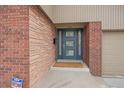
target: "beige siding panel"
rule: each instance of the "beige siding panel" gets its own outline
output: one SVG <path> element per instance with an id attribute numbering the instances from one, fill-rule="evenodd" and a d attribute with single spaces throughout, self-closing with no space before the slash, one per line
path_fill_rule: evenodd
<path id="1" fill-rule="evenodd" d="M 102 74 L 105 75 L 124 75 L 124 32 L 119 32 L 115 31 L 117 32 L 103 32 L 103 36 L 102 51 Z"/>
<path id="2" fill-rule="evenodd" d="M 53 6 L 51 5 L 41 5 L 41 6 L 48 16 L 52 19 L 53 10 Z"/>
<path id="3" fill-rule="evenodd" d="M 105 29 L 124 29 L 124 6 L 114 5 L 99 5 L 101 6 L 95 5 L 57 5 L 59 6 L 54 6 L 53 9 L 53 18 L 52 18 L 54 23 L 61 23 L 76 22 L 80 22 L 97 21 L 102 21 L 102 28 Z"/>

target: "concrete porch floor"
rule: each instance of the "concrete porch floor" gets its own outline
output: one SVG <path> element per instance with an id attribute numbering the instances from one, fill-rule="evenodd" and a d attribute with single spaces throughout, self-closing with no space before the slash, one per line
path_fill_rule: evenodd
<path id="1" fill-rule="evenodd" d="M 103 79 L 110 88 L 124 88 L 124 76 L 120 76 L 122 77 L 103 77 Z"/>
<path id="2" fill-rule="evenodd" d="M 76 68 L 72 70 L 68 70 L 68 68 L 64 70 L 60 69 L 62 68 L 57 69 L 55 68 L 56 69 L 51 69 L 46 77 L 40 82 L 39 81 L 39 85 L 35 87 L 40 88 L 102 88 L 107 87 L 107 86 L 104 81 L 101 77 L 95 77 L 90 74 L 88 70 L 82 70 L 84 69 L 83 67 L 81 71 L 81 68 L 80 70 L 76 70 Z"/>

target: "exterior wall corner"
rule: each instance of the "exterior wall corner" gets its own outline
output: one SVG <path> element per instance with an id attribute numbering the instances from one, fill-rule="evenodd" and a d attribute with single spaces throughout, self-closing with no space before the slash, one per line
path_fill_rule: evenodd
<path id="1" fill-rule="evenodd" d="M 102 45 L 102 33 L 101 26 L 101 22 L 89 22 L 86 27 L 86 33 L 87 45 L 86 43 L 87 51 L 87 56 L 86 54 L 87 60 L 86 60 L 87 62 L 86 63 L 88 64 L 90 71 L 93 75 L 97 76 L 101 76 L 101 70 L 102 72 L 101 68 L 102 69 L 101 65 L 102 57 L 101 59 L 102 55 L 102 47 L 101 49 Z"/>

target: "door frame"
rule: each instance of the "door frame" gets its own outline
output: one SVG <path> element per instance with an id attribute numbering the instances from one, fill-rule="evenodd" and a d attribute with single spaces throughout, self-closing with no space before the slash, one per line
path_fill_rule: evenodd
<path id="1" fill-rule="evenodd" d="M 95 75 L 96 76 L 101 76 L 102 74 L 102 70 L 101 65 L 102 67 L 101 63 L 102 65 L 102 55 L 101 57 L 102 53 L 101 45 L 102 41 L 102 22 L 100 21 L 94 21 L 90 22 L 79 22 L 63 23 L 56 23 L 55 25 L 56 29 L 71 28 L 82 28 L 83 30 L 83 35 L 82 33 L 83 38 L 82 43 L 83 47 L 82 50 L 83 48 L 82 54 L 83 52 L 83 62 L 85 62 L 90 69 L 91 74 Z M 56 52 L 56 63 L 57 61 L 57 50 Z M 91 42 L 95 42 L 95 46 L 94 43 Z M 97 40 L 97 41 L 94 40 L 98 39 Z M 97 37 L 96 35 L 97 33 Z M 95 48 L 92 48 L 93 47 Z M 93 56 L 95 57 L 92 57 Z M 94 68 L 96 69 L 93 69 Z"/>
<path id="2" fill-rule="evenodd" d="M 78 57 L 76 53 L 76 57 L 75 59 L 68 59 L 66 60 L 78 60 L 82 60 L 83 58 L 83 48 L 82 50 L 83 44 L 82 46 L 83 42 L 82 38 L 83 40 L 83 34 L 82 36 L 83 32 L 83 29 L 81 28 L 58 28 L 57 31 L 57 39 L 56 40 L 57 44 L 56 42 L 57 50 L 57 57 L 55 58 L 60 59 L 61 59 L 65 60 L 67 59 L 65 58 L 64 59 L 62 55 L 63 53 L 62 54 L 63 48 L 61 44 L 61 57 L 59 54 L 59 47 L 60 49 L 59 43 L 63 43 L 63 39 L 62 38 L 60 42 L 59 39 L 59 31 L 61 31 L 61 36 L 63 33 L 62 31 L 65 31 L 69 29 L 70 30 L 76 30 L 74 31 L 79 30 L 81 31 L 81 39 L 80 48 L 81 52 L 80 57 L 79 55 Z M 78 49 L 75 50 L 78 54 L 79 50 Z M 77 45 L 77 48 L 79 48 L 79 45 Z M 77 35 L 76 38 L 78 39 Z M 77 42 L 76 44 L 78 44 Z M 77 32 L 77 34 L 78 34 L 78 33 Z"/>

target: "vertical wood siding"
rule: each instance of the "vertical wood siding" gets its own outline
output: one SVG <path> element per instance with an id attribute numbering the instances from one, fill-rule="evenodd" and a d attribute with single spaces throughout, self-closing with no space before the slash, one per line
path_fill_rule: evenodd
<path id="1" fill-rule="evenodd" d="M 98 21 L 102 21 L 102 29 L 124 29 L 124 6 L 114 5 L 60 5 L 56 6 L 53 6 L 53 10 L 51 11 L 53 11 L 52 18 L 54 23 L 58 23 L 75 22 L 81 22 Z"/>
<path id="2" fill-rule="evenodd" d="M 51 5 L 41 5 L 42 8 L 51 19 L 52 19 L 53 15 L 53 6 Z"/>

